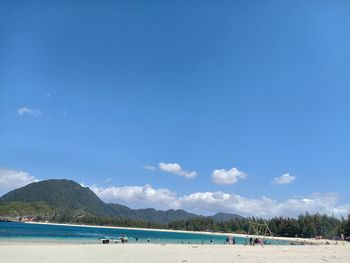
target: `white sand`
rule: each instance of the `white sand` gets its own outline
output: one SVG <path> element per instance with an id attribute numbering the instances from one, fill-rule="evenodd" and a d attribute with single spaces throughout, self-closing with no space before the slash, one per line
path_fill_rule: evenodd
<path id="1" fill-rule="evenodd" d="M 347 242 L 343 247 L 343 244 L 323 246 L 325 245 L 285 246 L 253 246 L 255 247 L 239 245 L 234 246 L 230 245 L 187 245 L 179 244 L 173 245 L 139 244 L 110 244 L 106 245 L 100 244 L 34 244 L 6 243 L 2 242 L 0 245 L 0 262 L 13 263 L 21 262 L 32 263 L 42 262 L 53 263 L 59 262 L 96 263 L 108 262 L 156 263 L 170 262 L 187 263 L 197 262 L 202 263 L 212 262 L 259 263 L 265 262 L 274 263 L 295 263 L 299 262 L 316 263 L 326 263 L 330 262 L 339 263 L 350 263 L 350 246 Z"/>

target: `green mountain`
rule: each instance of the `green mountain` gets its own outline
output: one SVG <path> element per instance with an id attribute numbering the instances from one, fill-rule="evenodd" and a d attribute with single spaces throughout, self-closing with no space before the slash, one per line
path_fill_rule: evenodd
<path id="1" fill-rule="evenodd" d="M 13 202 L 6 202 L 0 201 L 0 220 L 2 216 L 3 217 L 15 218 L 18 217 L 25 215 L 29 217 L 36 217 L 44 220 L 49 218 L 53 216 L 54 214 L 54 209 L 48 206 L 46 203 L 42 202 L 32 202 L 28 203 L 12 201 Z"/>
<path id="2" fill-rule="evenodd" d="M 144 209 L 130 209 L 129 207 L 117 204 L 107 204 L 97 197 L 95 193 L 91 191 L 88 187 L 83 187 L 79 184 L 70 180 L 47 180 L 36 182 L 10 192 L 0 198 L 0 216 L 31 216 L 36 215 L 50 220 L 55 219 L 62 221 L 85 217 L 123 218 L 162 224 L 175 220 L 185 220 L 196 217 L 197 215 L 189 213 L 183 210 L 174 210 L 160 211 L 152 208 Z"/>
<path id="3" fill-rule="evenodd" d="M 144 221 L 156 223 L 161 223 L 161 224 L 170 222 L 176 220 L 186 220 L 192 218 L 199 216 L 198 215 L 187 212 L 183 210 L 175 210 L 171 209 L 166 211 L 157 210 L 152 208 L 142 209 L 131 209 L 125 206 L 118 204 L 107 204 L 114 211 L 114 215 L 125 218 L 131 218 L 129 219 Z"/>
<path id="4" fill-rule="evenodd" d="M 209 218 L 213 219 L 215 223 L 216 222 L 226 221 L 238 219 L 243 219 L 245 218 L 239 215 L 235 214 L 224 213 L 220 212 L 221 213 L 218 213 L 212 216 L 209 216 Z"/>
<path id="5" fill-rule="evenodd" d="M 74 181 L 66 180 L 46 180 L 43 181 L 32 183 L 24 187 L 11 191 L 0 198 L 0 201 L 7 202 L 21 202 L 26 203 L 43 202 L 53 209 L 57 215 L 63 215 L 67 217 L 86 216 L 112 216 L 113 214 L 112 209 L 102 201 L 87 187 L 83 187 Z"/>

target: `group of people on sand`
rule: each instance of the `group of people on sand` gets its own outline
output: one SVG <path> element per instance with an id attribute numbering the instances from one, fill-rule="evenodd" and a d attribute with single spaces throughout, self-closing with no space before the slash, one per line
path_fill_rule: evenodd
<path id="1" fill-rule="evenodd" d="M 264 241 L 261 239 L 257 237 L 256 237 L 254 240 L 251 236 L 249 240 L 249 245 L 256 246 L 254 245 L 260 244 L 262 246 L 264 245 Z"/>
<path id="2" fill-rule="evenodd" d="M 264 244 L 266 244 L 264 240 L 260 238 L 256 237 L 255 238 L 251 237 L 249 239 L 249 244 L 248 242 L 245 244 L 248 244 L 252 246 L 258 245 L 258 244 L 262 246 L 264 246 Z M 234 236 L 233 235 L 229 235 L 226 237 L 226 241 L 225 244 L 234 245 L 236 244 L 236 241 Z"/>
<path id="3" fill-rule="evenodd" d="M 226 244 L 233 245 L 237 244 L 236 243 L 235 237 L 231 235 L 230 235 L 226 237 Z"/>

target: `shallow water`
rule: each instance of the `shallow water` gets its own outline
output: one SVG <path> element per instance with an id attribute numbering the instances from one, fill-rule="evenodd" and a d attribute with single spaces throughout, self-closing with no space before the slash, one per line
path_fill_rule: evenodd
<path id="1" fill-rule="evenodd" d="M 90 227 L 82 226 L 70 226 L 60 225 L 38 224 L 22 223 L 10 222 L 0 222 L 0 241 L 20 241 L 24 242 L 28 241 L 47 242 L 49 241 L 63 243 L 69 242 L 78 243 L 100 243 L 100 238 L 117 238 L 125 234 L 129 238 L 129 242 L 136 243 L 147 243 L 149 238 L 149 243 L 156 243 L 179 244 L 183 243 L 200 244 L 224 244 L 226 240 L 225 236 L 198 233 L 185 233 L 144 230 L 135 229 Z M 240 237 L 235 237 L 237 245 L 246 243 L 246 238 Z M 290 244 L 286 241 L 280 241 L 279 239 L 278 244 Z M 271 243 L 276 244 L 276 242 L 267 240 L 267 243 Z"/>

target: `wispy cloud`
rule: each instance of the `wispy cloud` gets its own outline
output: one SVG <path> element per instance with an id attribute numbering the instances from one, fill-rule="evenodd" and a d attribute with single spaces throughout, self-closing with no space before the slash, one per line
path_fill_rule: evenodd
<path id="1" fill-rule="evenodd" d="M 17 112 L 19 116 L 23 116 L 26 115 L 34 117 L 39 117 L 43 114 L 42 113 L 40 110 L 33 108 L 31 108 L 23 106 L 23 107 L 18 108 Z"/>
<path id="2" fill-rule="evenodd" d="M 4 168 L 0 168 L 0 196 L 8 192 L 17 188 L 22 187 L 30 183 L 39 181 L 38 179 L 34 177 L 29 175 L 27 172 L 15 170 Z"/>
<path id="3" fill-rule="evenodd" d="M 64 117 L 69 114 L 68 113 L 65 109 L 59 109 L 58 111 L 58 115 L 57 113 L 58 117 Z"/>
<path id="4" fill-rule="evenodd" d="M 193 178 L 197 176 L 197 172 L 193 171 L 189 171 L 183 170 L 180 164 L 176 163 L 168 163 L 160 162 L 158 166 L 160 170 L 164 171 L 165 172 L 174 174 L 182 176 L 188 178 Z"/>
<path id="5" fill-rule="evenodd" d="M 246 178 L 246 174 L 243 172 L 238 170 L 237 168 L 233 167 L 233 168 L 229 170 L 221 169 L 214 170 L 212 173 L 212 178 L 214 183 L 221 184 L 232 184 L 236 183 L 239 179 L 243 179 Z"/>
<path id="6" fill-rule="evenodd" d="M 270 218 L 276 216 L 285 216 L 296 217 L 300 214 L 308 212 L 312 214 L 317 213 L 332 215 L 339 217 L 350 213 L 350 204 L 339 204 L 339 195 L 335 193 L 317 193 L 301 197 L 294 197 L 281 201 L 263 196 L 259 198 L 249 198 L 234 194 L 219 191 L 213 192 L 197 192 L 178 197 L 176 193 L 166 189 L 157 189 L 148 184 L 143 186 L 133 186 L 111 187 L 106 188 L 94 186 L 90 188 L 104 201 L 114 203 L 120 203 L 135 208 L 142 208 L 153 207 L 159 209 L 183 209 L 200 214 L 207 215 L 213 214 L 218 212 L 235 213 L 244 216 L 254 216 L 266 218 Z"/>
<path id="7" fill-rule="evenodd" d="M 279 177 L 274 178 L 272 182 L 270 183 L 275 184 L 281 185 L 284 184 L 288 184 L 294 181 L 297 178 L 294 176 L 292 176 L 288 173 L 286 173 Z"/>
<path id="8" fill-rule="evenodd" d="M 156 170 L 156 167 L 154 166 L 148 165 L 147 165 L 143 166 L 144 171 L 145 170 L 154 171 Z"/>

